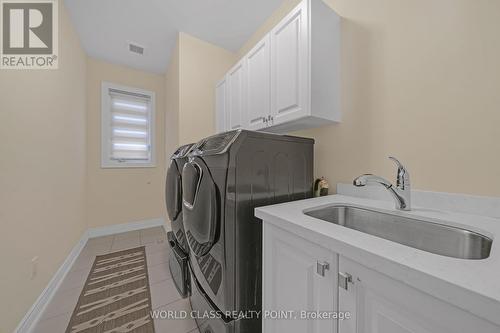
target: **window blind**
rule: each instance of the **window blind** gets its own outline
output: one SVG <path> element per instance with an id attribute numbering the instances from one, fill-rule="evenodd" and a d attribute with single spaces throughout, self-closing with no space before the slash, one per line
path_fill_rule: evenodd
<path id="1" fill-rule="evenodd" d="M 110 158 L 119 162 L 132 161 L 149 161 L 151 157 L 151 100 L 149 96 L 111 89 L 109 90 L 110 98 L 111 133 L 110 138 Z"/>

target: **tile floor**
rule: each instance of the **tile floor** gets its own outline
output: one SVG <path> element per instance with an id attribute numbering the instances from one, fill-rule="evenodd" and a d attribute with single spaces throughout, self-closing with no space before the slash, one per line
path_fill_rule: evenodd
<path id="1" fill-rule="evenodd" d="M 190 305 L 188 299 L 181 299 L 173 283 L 168 266 L 168 260 L 170 248 L 167 241 L 165 232 L 162 227 L 146 229 L 90 239 L 82 251 L 49 304 L 42 315 L 33 332 L 38 333 L 64 333 L 66 329 L 79 296 L 94 261 L 96 255 L 109 253 L 143 245 L 146 247 L 146 254 L 153 309 L 164 310 L 190 311 Z M 161 319 L 154 321 L 156 333 L 199 333 L 194 320 L 190 319 L 181 320 Z"/>

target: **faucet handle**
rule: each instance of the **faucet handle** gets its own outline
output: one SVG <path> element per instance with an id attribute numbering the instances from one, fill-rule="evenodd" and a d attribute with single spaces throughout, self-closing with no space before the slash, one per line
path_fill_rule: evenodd
<path id="1" fill-rule="evenodd" d="M 407 187 L 409 188 L 410 184 L 410 180 L 409 173 L 404 165 L 396 158 L 392 156 L 387 157 L 392 160 L 396 164 L 398 168 L 397 173 L 397 177 L 396 186 L 401 189 L 403 190 Z"/>

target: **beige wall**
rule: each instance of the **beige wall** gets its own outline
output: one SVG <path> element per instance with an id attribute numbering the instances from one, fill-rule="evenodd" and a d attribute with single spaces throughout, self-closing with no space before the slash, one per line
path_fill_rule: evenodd
<path id="1" fill-rule="evenodd" d="M 179 137 L 179 59 L 179 44 L 177 40 L 176 48 L 172 52 L 169 64 L 168 65 L 165 78 L 166 98 L 166 114 L 165 118 L 166 138 L 166 159 L 168 160 L 172 152 L 178 147 Z"/>
<path id="2" fill-rule="evenodd" d="M 341 99 L 343 120 L 341 124 L 295 133 L 316 138 L 315 154 L 316 176 L 326 175 L 332 185 L 338 182 L 351 182 L 354 177 L 365 172 L 377 173 L 391 179 L 395 178 L 395 167 L 385 158 L 390 154 L 399 157 L 408 167 L 411 173 L 413 187 L 419 189 L 496 196 L 500 196 L 500 156 L 499 152 L 500 94 L 500 2 L 483 0 L 410 0 L 402 2 L 395 0 L 325 0 L 342 18 L 342 52 Z M 288 1 L 260 28 L 238 54 L 243 54 L 271 28 L 287 12 L 282 8 L 292 8 L 297 1 Z"/>
<path id="3" fill-rule="evenodd" d="M 0 76 L 1 105 L 0 120 L 0 152 L 3 160 L 0 166 L 0 216 L 4 230 L 1 234 L 0 253 L 2 266 L 10 268 L 1 271 L 0 333 L 12 331 L 58 269 L 86 228 L 164 217 L 164 183 L 166 158 L 178 144 L 194 141 L 214 133 L 214 85 L 234 61 L 235 54 L 181 33 L 166 76 L 148 73 L 86 57 L 62 4 L 60 14 L 60 69 L 53 71 L 1 71 Z M 156 168 L 100 169 L 100 98 L 102 80 L 153 91 L 156 95 Z M 38 275 L 31 281 L 31 258 L 39 256 Z"/>
<path id="4" fill-rule="evenodd" d="M 166 102 L 166 155 L 167 163 L 171 155 L 179 145 L 196 142 L 215 133 L 215 84 L 225 73 L 235 61 L 236 55 L 226 50 L 181 32 L 178 37 L 176 46 L 172 54 L 167 68 L 165 80 Z"/>
<path id="5" fill-rule="evenodd" d="M 86 96 L 85 91 L 86 57 L 64 7 L 59 0 L 59 70 L 0 70 L 0 264 L 0 332 L 12 332 L 75 245 L 85 229 L 85 126 Z M 39 256 L 37 275 L 31 280 L 31 258 Z"/>
<path id="6" fill-rule="evenodd" d="M 89 58 L 87 64 L 87 98 L 88 102 L 87 123 L 87 212 L 88 228 L 164 217 L 166 213 L 164 206 L 165 148 L 165 79 L 163 75 L 153 74 Z M 156 168 L 101 168 L 100 152 L 101 146 L 100 133 L 101 85 L 102 81 L 149 90 L 155 92 L 156 114 Z"/>
<path id="7" fill-rule="evenodd" d="M 179 62 L 179 144 L 184 144 L 197 141 L 215 133 L 215 83 L 221 78 L 234 62 L 236 58 L 235 54 L 184 33 L 180 33 L 178 42 Z"/>

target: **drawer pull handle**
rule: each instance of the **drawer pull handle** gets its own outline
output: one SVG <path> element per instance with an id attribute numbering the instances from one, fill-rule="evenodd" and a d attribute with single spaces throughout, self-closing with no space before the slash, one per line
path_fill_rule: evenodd
<path id="1" fill-rule="evenodd" d="M 319 260 L 317 263 L 317 274 L 321 276 L 325 276 L 325 271 L 330 269 L 330 267 L 329 263 L 325 262 L 321 262 Z"/>
<path id="2" fill-rule="evenodd" d="M 338 277 L 338 283 L 339 287 L 343 289 L 348 290 L 348 287 L 349 283 L 352 283 L 352 275 L 348 273 L 339 272 Z"/>

